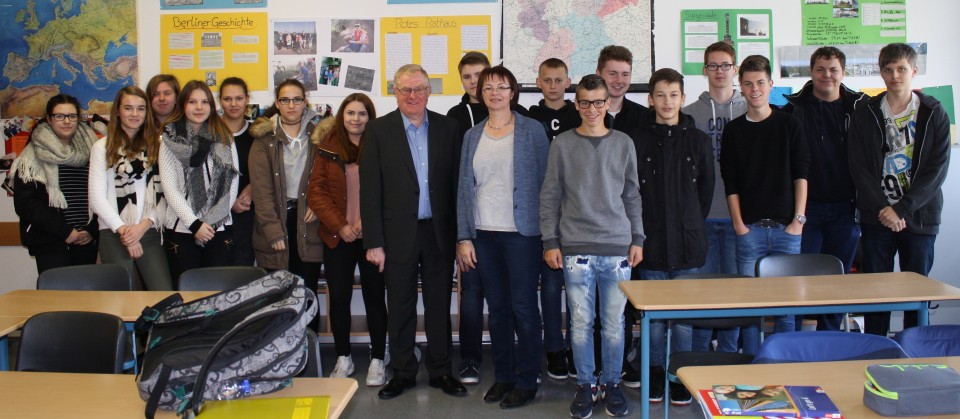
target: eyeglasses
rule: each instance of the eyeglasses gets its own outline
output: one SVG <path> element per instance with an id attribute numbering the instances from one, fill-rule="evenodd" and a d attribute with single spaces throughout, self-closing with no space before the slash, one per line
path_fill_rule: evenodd
<path id="1" fill-rule="evenodd" d="M 579 100 L 576 102 L 579 108 L 585 109 L 589 108 L 591 104 L 596 108 L 602 108 L 607 102 L 607 98 L 602 100 L 592 100 L 594 101 L 586 100 Z"/>
<path id="2" fill-rule="evenodd" d="M 302 97 L 296 97 L 292 98 L 282 97 L 277 100 L 280 104 L 284 105 L 288 105 L 292 103 L 295 105 L 300 105 L 304 103 L 305 101 L 306 100 Z"/>
<path id="3" fill-rule="evenodd" d="M 58 122 L 61 122 L 68 118 L 70 122 L 75 122 L 79 119 L 80 115 L 78 114 L 62 114 L 58 113 L 56 114 L 49 115 L 53 118 L 52 119 Z"/>
<path id="4" fill-rule="evenodd" d="M 408 88 L 403 88 L 395 89 L 396 93 L 401 96 L 409 96 L 413 93 L 419 96 L 426 94 L 430 88 L 427 86 L 423 86 L 419 87 L 413 88 L 406 87 Z"/>
<path id="5" fill-rule="evenodd" d="M 734 64 L 728 63 L 724 63 L 722 64 L 708 64 L 703 67 L 707 69 L 707 70 L 712 71 L 719 71 L 717 70 L 727 71 L 731 70 L 733 68 Z"/>
<path id="6" fill-rule="evenodd" d="M 504 94 L 507 92 L 512 90 L 513 89 L 509 86 L 496 86 L 498 87 L 490 86 L 485 86 L 481 89 L 483 93 L 488 95 L 496 91 L 502 94 Z"/>

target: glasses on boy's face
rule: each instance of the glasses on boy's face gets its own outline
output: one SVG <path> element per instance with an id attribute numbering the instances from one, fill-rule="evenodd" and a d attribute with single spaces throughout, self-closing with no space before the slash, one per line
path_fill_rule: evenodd
<path id="1" fill-rule="evenodd" d="M 712 71 L 719 71 L 717 70 L 727 71 L 731 70 L 733 68 L 734 64 L 728 63 L 724 63 L 722 64 L 708 64 L 703 67 L 707 69 L 707 70 Z"/>
<path id="2" fill-rule="evenodd" d="M 51 115 L 52 119 L 58 122 L 61 122 L 68 119 L 68 120 L 72 122 L 76 122 L 79 119 L 80 115 L 78 114 L 64 114 L 56 113 L 58 114 L 53 114 Z"/>
<path id="3" fill-rule="evenodd" d="M 305 99 L 302 97 L 297 97 L 291 98 L 283 97 L 278 99 L 278 102 L 282 105 L 290 105 L 291 103 L 295 105 L 300 105 L 304 103 Z"/>
<path id="4" fill-rule="evenodd" d="M 607 102 L 607 98 L 602 100 L 592 100 L 594 101 L 586 100 L 577 100 L 578 107 L 582 109 L 587 109 L 592 105 L 596 108 L 602 108 Z"/>

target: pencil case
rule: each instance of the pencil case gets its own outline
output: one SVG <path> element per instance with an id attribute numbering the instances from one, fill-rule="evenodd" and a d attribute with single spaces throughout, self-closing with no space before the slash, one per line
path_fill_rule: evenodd
<path id="1" fill-rule="evenodd" d="M 863 400 L 866 406 L 881 415 L 888 416 L 914 416 L 956 414 L 960 413 L 960 374 L 947 365 L 937 364 L 873 364 L 865 368 L 866 379 Z"/>

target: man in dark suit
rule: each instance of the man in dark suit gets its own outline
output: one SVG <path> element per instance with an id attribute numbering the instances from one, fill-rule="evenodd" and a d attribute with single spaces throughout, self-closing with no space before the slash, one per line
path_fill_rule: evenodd
<path id="1" fill-rule="evenodd" d="M 392 399 L 415 385 L 419 364 L 414 354 L 417 319 L 417 273 L 421 273 L 427 343 L 426 364 L 430 377 L 429 386 L 442 389 L 447 395 L 464 396 L 467 390 L 451 374 L 451 337 L 450 310 L 456 235 L 455 207 L 460 148 L 456 121 L 426 109 L 430 87 L 427 73 L 420 65 L 408 64 L 397 70 L 394 80 L 394 90 L 399 109 L 368 123 L 360 165 L 361 214 L 366 258 L 384 272 L 388 299 L 388 331 L 394 376 L 379 393 L 380 399 Z"/>

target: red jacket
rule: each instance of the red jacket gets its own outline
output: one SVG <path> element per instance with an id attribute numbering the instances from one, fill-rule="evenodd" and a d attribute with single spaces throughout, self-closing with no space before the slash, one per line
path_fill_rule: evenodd
<path id="1" fill-rule="evenodd" d="M 308 186 L 307 197 L 308 206 L 317 215 L 319 222 L 318 234 L 328 248 L 335 248 L 340 242 L 339 230 L 348 223 L 346 219 L 347 201 L 347 193 L 345 165 L 340 156 L 341 147 L 336 138 L 336 132 L 334 128 L 335 118 L 327 118 L 322 121 L 314 131 L 311 138 L 313 143 L 317 145 L 317 154 Z"/>

